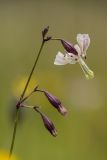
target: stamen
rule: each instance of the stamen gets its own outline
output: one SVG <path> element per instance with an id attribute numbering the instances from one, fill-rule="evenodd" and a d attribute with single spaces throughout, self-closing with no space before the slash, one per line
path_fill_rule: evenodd
<path id="1" fill-rule="evenodd" d="M 78 61 L 80 65 L 80 66 L 82 69 L 85 75 L 86 79 L 90 79 L 94 78 L 94 72 L 91 70 L 90 69 L 83 60 L 82 58 L 79 58 L 79 61 Z"/>

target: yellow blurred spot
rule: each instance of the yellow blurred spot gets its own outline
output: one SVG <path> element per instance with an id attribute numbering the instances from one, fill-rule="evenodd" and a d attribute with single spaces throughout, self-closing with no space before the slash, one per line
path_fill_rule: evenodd
<path id="1" fill-rule="evenodd" d="M 0 160 L 8 160 L 9 158 L 9 153 L 5 151 L 0 151 Z M 10 160 L 17 160 L 15 156 L 13 155 Z"/>
<path id="2" fill-rule="evenodd" d="M 23 76 L 23 77 L 18 78 L 14 81 L 12 85 L 13 89 L 12 88 L 13 92 L 13 93 L 15 97 L 19 97 L 23 91 L 28 78 L 28 77 Z M 27 95 L 32 91 L 37 84 L 37 80 L 34 79 L 36 78 L 32 78 L 27 89 L 26 94 Z"/>

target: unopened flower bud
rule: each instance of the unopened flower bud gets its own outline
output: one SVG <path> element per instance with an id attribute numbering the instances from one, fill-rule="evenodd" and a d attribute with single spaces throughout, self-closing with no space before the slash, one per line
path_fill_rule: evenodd
<path id="1" fill-rule="evenodd" d="M 62 106 L 61 101 L 58 99 L 53 95 L 47 91 L 44 91 L 45 96 L 46 96 L 49 101 L 59 112 L 60 113 L 63 115 L 66 115 L 67 113 L 67 109 L 66 108 Z"/>
<path id="2" fill-rule="evenodd" d="M 66 108 L 60 104 L 58 108 L 57 109 L 59 112 L 60 113 L 64 116 L 67 115 L 68 112 Z"/>
<path id="3" fill-rule="evenodd" d="M 63 46 L 68 53 L 73 53 L 74 55 L 78 55 L 78 53 L 74 47 L 74 45 L 66 41 L 61 39 L 61 42 Z"/>
<path id="4" fill-rule="evenodd" d="M 41 114 L 41 116 L 45 127 L 55 138 L 57 136 L 57 132 L 54 125 L 50 119 L 46 116 L 43 114 Z"/>
<path id="5" fill-rule="evenodd" d="M 49 26 L 48 26 L 45 28 L 44 29 L 42 32 L 42 35 L 43 39 L 44 39 L 49 29 Z"/>

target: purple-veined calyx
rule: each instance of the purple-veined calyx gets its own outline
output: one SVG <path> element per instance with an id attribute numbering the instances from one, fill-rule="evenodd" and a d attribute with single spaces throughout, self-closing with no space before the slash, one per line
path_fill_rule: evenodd
<path id="1" fill-rule="evenodd" d="M 59 99 L 47 91 L 44 91 L 44 93 L 48 100 L 52 105 L 53 106 L 58 110 L 58 112 L 64 116 L 68 114 L 66 113 L 68 113 L 66 108 L 64 107 Z"/>

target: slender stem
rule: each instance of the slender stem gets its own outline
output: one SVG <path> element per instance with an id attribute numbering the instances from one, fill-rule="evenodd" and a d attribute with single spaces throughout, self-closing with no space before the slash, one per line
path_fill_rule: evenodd
<path id="1" fill-rule="evenodd" d="M 34 108 L 34 106 L 30 106 L 23 104 L 19 107 L 21 107 L 24 108 L 22 107 L 32 109 Z"/>
<path id="2" fill-rule="evenodd" d="M 27 81 L 24 89 L 21 95 L 20 99 L 18 103 L 20 103 L 22 100 L 25 94 L 30 81 L 36 66 L 40 56 L 41 52 L 46 41 L 43 40 L 40 48 L 38 54 L 36 58 L 33 66 L 30 73 Z M 14 124 L 14 128 L 13 133 L 12 140 L 10 148 L 9 156 L 9 160 L 10 160 L 11 157 L 13 152 L 14 145 L 16 134 L 18 122 L 19 112 L 19 108 L 20 108 L 19 106 L 16 110 L 16 116 Z"/>
<path id="3" fill-rule="evenodd" d="M 14 125 L 14 129 L 12 139 L 10 151 L 9 155 L 9 159 L 10 159 L 12 154 L 15 140 L 16 132 L 18 121 L 18 108 L 16 111 L 16 115 Z"/>
<path id="4" fill-rule="evenodd" d="M 51 40 L 62 40 L 59 38 L 51 38 Z"/>
<path id="5" fill-rule="evenodd" d="M 43 115 L 42 112 L 41 113 L 38 106 L 36 106 L 32 108 L 41 115 Z"/>
<path id="6" fill-rule="evenodd" d="M 22 103 L 30 97 L 34 92 L 39 91 L 37 89 L 39 85 L 38 85 L 34 88 L 35 89 L 28 94 L 30 95 L 28 95 L 21 100 L 20 101 L 20 105 Z"/>
<path id="7" fill-rule="evenodd" d="M 38 61 L 41 51 L 44 45 L 45 41 L 42 41 L 42 43 L 39 51 L 34 64 L 31 71 L 27 81 L 24 89 L 22 94 L 20 98 L 20 100 L 22 100 L 24 96 L 27 89 L 29 83 L 31 79 L 33 73 Z"/>
<path id="8" fill-rule="evenodd" d="M 44 92 L 44 90 L 37 89 L 36 91 L 40 92 Z"/>
<path id="9" fill-rule="evenodd" d="M 33 90 L 32 92 L 20 101 L 20 105 L 21 104 L 25 101 L 31 96 L 33 96 L 31 95 L 35 92 Z"/>
<path id="10" fill-rule="evenodd" d="M 33 89 L 33 91 L 28 94 L 30 95 L 28 95 L 21 100 L 20 99 L 20 104 L 21 104 L 25 101 L 30 97 L 31 97 L 33 93 L 38 92 L 45 92 L 42 90 L 37 89 L 34 91 Z"/>

